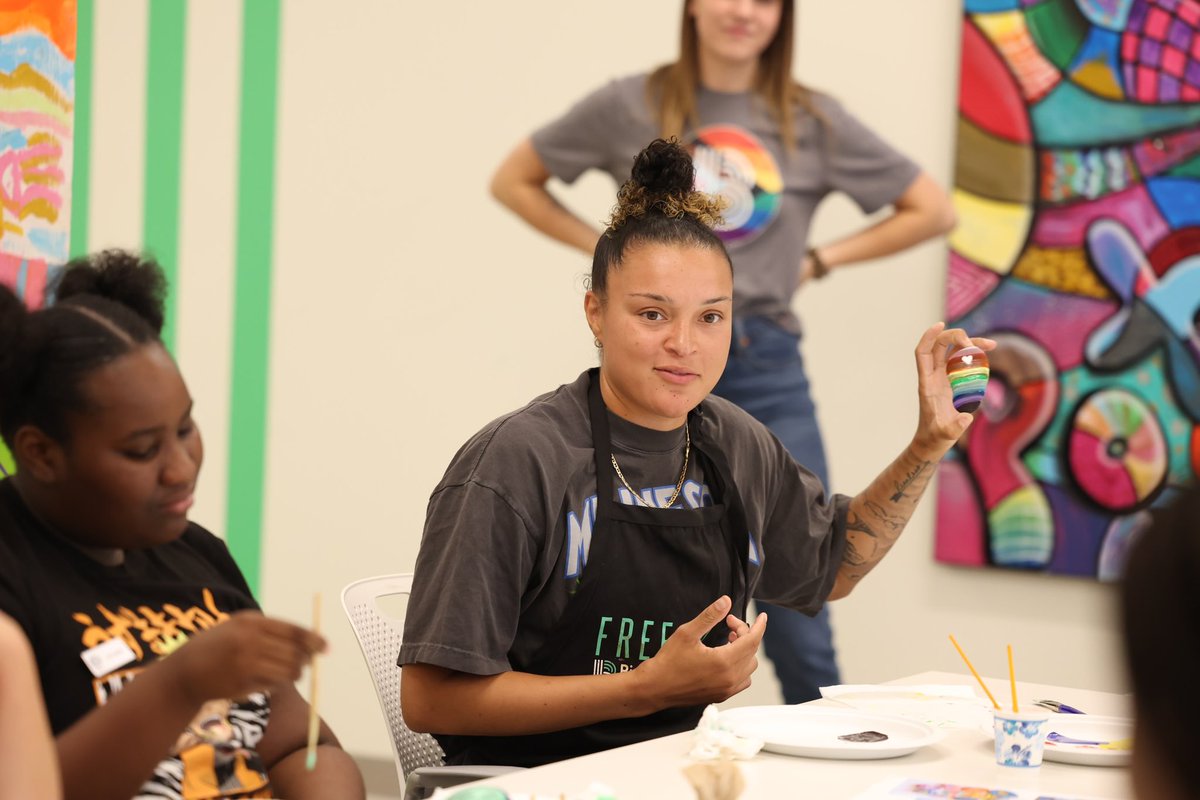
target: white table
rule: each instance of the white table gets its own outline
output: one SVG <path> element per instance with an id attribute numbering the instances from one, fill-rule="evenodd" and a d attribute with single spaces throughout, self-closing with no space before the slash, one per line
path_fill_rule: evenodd
<path id="1" fill-rule="evenodd" d="M 1046 762 L 1038 769 L 1005 768 L 995 764 L 993 738 L 980 730 L 946 729 L 940 742 L 899 758 L 873 761 L 822 760 L 762 753 L 750 760 L 737 762 L 747 783 L 741 799 L 815 798 L 821 800 L 850 798 L 884 781 L 914 779 L 1113 800 L 1131 798 L 1127 769 Z M 668 800 L 694 800 L 695 794 L 681 770 L 692 762 L 686 756 L 693 734 L 687 732 L 486 780 L 465 786 L 494 786 L 508 792 L 556 799 L 563 795 L 582 794 L 590 782 L 600 782 L 614 789 L 618 800 L 645 798 Z M 1095 715 L 1131 716 L 1128 696 L 1019 682 L 1020 697 L 1034 699 L 1056 699 Z M 976 684 L 972 676 L 938 672 L 928 672 L 889 682 L 896 685 L 935 684 Z M 1000 702 L 1009 695 L 1007 679 L 987 679 L 989 687 Z"/>

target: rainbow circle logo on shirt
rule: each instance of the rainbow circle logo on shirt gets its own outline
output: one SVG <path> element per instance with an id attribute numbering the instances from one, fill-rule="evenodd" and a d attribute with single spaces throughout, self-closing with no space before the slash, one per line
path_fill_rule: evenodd
<path id="1" fill-rule="evenodd" d="M 696 169 L 696 190 L 721 195 L 729 202 L 723 213 L 724 222 L 716 231 L 727 244 L 746 242 L 760 234 L 778 216 L 783 186 L 781 172 L 775 159 L 758 138 L 741 127 L 730 125 L 713 125 L 698 130 L 689 146 Z"/>

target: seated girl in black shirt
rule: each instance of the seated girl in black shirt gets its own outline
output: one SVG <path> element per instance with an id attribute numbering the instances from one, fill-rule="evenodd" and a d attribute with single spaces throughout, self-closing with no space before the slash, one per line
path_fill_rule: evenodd
<path id="1" fill-rule="evenodd" d="M 18 465 L 16 474 L 0 482 L 0 609 L 17 620 L 32 644 L 54 734 L 66 798 L 215 798 L 220 797 L 363 798 L 362 777 L 327 728 L 322 727 L 317 768 L 304 770 L 308 707 L 292 685 L 312 655 L 326 647 L 321 637 L 295 625 L 263 616 L 223 542 L 187 519 L 202 458 L 201 437 L 192 418 L 192 400 L 177 367 L 160 340 L 164 280 L 157 265 L 114 250 L 67 266 L 52 307 L 29 313 L 7 289 L 0 289 L 0 433 Z"/>

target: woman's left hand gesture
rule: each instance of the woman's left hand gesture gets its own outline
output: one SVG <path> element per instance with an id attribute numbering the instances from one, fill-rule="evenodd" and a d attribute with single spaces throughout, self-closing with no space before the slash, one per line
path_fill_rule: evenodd
<path id="1" fill-rule="evenodd" d="M 993 340 L 979 337 L 971 339 L 962 328 L 945 329 L 945 323 L 939 321 L 924 332 L 916 348 L 915 357 L 918 375 L 919 413 L 918 427 L 913 440 L 913 448 L 923 456 L 935 460 L 940 459 L 966 431 L 974 419 L 971 414 L 958 411 L 953 404 L 953 393 L 947 373 L 947 363 L 954 350 L 973 345 L 985 351 L 993 350 L 997 344 Z"/>

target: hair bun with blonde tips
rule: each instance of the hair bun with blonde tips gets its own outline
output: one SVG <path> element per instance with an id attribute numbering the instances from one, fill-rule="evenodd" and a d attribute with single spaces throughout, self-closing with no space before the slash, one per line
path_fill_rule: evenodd
<path id="1" fill-rule="evenodd" d="M 653 194 L 674 194 L 690 192 L 693 188 L 695 171 L 693 161 L 685 149 L 675 140 L 656 139 L 635 157 L 631 173 L 631 180 Z"/>
<path id="2" fill-rule="evenodd" d="M 694 189 L 695 168 L 691 156 L 676 138 L 668 140 L 656 139 L 636 156 L 629 179 L 621 187 L 608 226 L 611 231 L 619 228 L 631 219 L 657 212 L 671 218 L 692 217 L 710 229 L 720 224 L 725 201 Z"/>
<path id="3" fill-rule="evenodd" d="M 646 245 L 704 249 L 720 253 L 733 269 L 724 244 L 714 229 L 721 221 L 722 200 L 694 189 L 694 167 L 689 152 L 675 139 L 655 139 L 634 160 L 631 176 L 621 187 L 607 228 L 599 238 L 594 251 L 590 283 L 590 291 L 602 297 L 606 294 L 609 271 L 621 266 L 629 250 Z"/>

